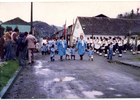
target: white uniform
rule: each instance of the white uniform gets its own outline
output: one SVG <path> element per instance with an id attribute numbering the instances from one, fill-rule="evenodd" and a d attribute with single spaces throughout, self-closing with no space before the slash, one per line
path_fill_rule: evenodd
<path id="1" fill-rule="evenodd" d="M 127 39 L 124 39 L 123 45 L 124 43 L 124 45 L 127 44 Z"/>

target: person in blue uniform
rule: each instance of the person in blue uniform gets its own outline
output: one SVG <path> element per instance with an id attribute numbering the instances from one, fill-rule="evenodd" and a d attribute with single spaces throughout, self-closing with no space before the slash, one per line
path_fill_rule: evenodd
<path id="1" fill-rule="evenodd" d="M 80 56 L 80 60 L 83 60 L 83 56 L 85 53 L 85 51 L 87 48 L 85 40 L 83 40 L 83 35 L 80 35 L 80 39 L 77 44 L 77 47 L 76 47 L 78 51 L 78 53 Z"/>
<path id="2" fill-rule="evenodd" d="M 52 61 L 56 60 L 54 59 L 55 55 L 55 48 L 54 44 L 53 44 L 50 50 L 50 57 L 51 61 Z"/>
<path id="3" fill-rule="evenodd" d="M 65 41 L 63 36 L 61 36 L 60 39 L 57 44 L 58 53 L 60 57 L 60 60 L 63 61 L 63 56 L 66 55 L 67 42 Z"/>
<path id="4" fill-rule="evenodd" d="M 74 45 L 71 49 L 71 60 L 74 56 L 74 61 L 75 59 L 75 54 L 76 50 Z"/>
<path id="5" fill-rule="evenodd" d="M 93 56 L 94 52 L 92 47 L 89 47 L 91 48 L 86 51 L 88 51 L 89 61 L 92 60 L 93 62 Z"/>
<path id="6" fill-rule="evenodd" d="M 47 48 L 45 43 L 44 42 L 42 47 L 41 45 L 42 56 L 43 55 L 45 54 L 45 56 L 47 52 Z"/>

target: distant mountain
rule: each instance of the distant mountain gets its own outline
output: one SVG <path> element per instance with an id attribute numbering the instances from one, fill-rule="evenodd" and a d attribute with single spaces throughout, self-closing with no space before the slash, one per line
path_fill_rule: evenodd
<path id="1" fill-rule="evenodd" d="M 40 37 L 44 37 L 49 36 L 50 33 L 50 35 L 54 34 L 54 29 L 55 31 L 56 32 L 61 29 L 63 29 L 61 27 L 53 25 L 50 25 L 44 22 L 40 21 L 34 21 L 33 24 L 34 28 L 35 26 L 35 31 L 37 31 L 39 33 Z"/>

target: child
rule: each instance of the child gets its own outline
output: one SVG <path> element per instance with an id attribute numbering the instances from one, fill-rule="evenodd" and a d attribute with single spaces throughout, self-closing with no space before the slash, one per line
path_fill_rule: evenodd
<path id="1" fill-rule="evenodd" d="M 89 61 L 92 60 L 93 62 L 93 56 L 94 52 L 92 47 L 89 47 L 91 48 L 86 51 L 88 51 Z"/>
<path id="2" fill-rule="evenodd" d="M 55 61 L 54 56 L 55 58 L 55 48 L 54 44 L 53 44 L 50 50 L 50 57 L 51 61 Z"/>
<path id="3" fill-rule="evenodd" d="M 68 48 L 66 50 L 66 58 L 65 58 L 66 60 L 68 56 L 68 60 L 70 60 L 70 56 L 71 52 L 69 45 Z"/>
<path id="4" fill-rule="evenodd" d="M 42 55 L 44 55 L 45 52 L 45 56 L 47 52 L 47 48 L 45 43 L 43 43 L 43 46 L 41 46 Z"/>
<path id="5" fill-rule="evenodd" d="M 111 58 L 109 59 L 112 60 L 113 47 L 112 43 L 113 44 L 111 41 L 109 48 L 108 56 L 107 59 Z"/>
<path id="6" fill-rule="evenodd" d="M 75 61 L 75 54 L 76 50 L 74 45 L 71 49 L 71 60 L 73 56 Z"/>

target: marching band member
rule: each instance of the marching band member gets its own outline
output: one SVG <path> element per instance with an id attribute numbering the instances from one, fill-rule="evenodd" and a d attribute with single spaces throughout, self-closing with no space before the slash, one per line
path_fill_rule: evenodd
<path id="1" fill-rule="evenodd" d="M 88 50 L 90 46 L 90 42 L 91 43 L 89 38 L 87 38 L 86 45 L 87 43 L 87 48 Z"/>
<path id="2" fill-rule="evenodd" d="M 133 38 L 132 43 L 133 51 L 133 55 L 135 55 L 135 38 Z"/>
<path id="3" fill-rule="evenodd" d="M 116 41 L 114 37 L 112 42 L 113 44 L 113 56 L 115 56 L 116 48 Z"/>
<path id="4" fill-rule="evenodd" d="M 124 53 L 126 53 L 127 45 L 127 40 L 125 36 L 124 38 L 123 45 L 124 49 Z"/>
<path id="5" fill-rule="evenodd" d="M 132 36 L 129 42 L 130 46 L 130 50 L 132 53 L 132 40 L 133 42 Z"/>
<path id="6" fill-rule="evenodd" d="M 138 52 L 136 53 L 140 54 L 140 38 L 137 39 L 137 44 Z"/>
<path id="7" fill-rule="evenodd" d="M 96 53 L 99 54 L 99 50 L 100 46 L 99 40 L 96 40 L 95 47 Z"/>
<path id="8" fill-rule="evenodd" d="M 103 42 L 102 38 L 100 38 L 99 43 L 100 44 L 99 53 L 100 57 L 102 54 L 103 50 L 102 45 L 103 47 Z"/>
<path id="9" fill-rule="evenodd" d="M 105 46 L 105 55 L 103 56 L 107 57 L 107 53 L 108 45 L 108 39 L 106 37 Z"/>
<path id="10" fill-rule="evenodd" d="M 118 47 L 119 53 L 119 57 L 122 57 L 122 39 L 120 38 L 118 42 Z"/>

